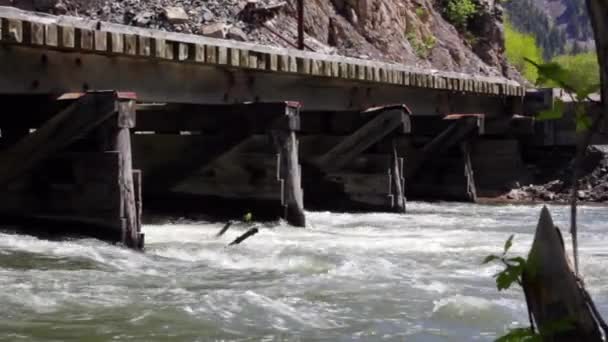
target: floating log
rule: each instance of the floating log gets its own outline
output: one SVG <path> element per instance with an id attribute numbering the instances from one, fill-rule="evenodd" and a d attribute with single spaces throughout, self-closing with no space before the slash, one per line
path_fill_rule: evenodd
<path id="1" fill-rule="evenodd" d="M 543 341 L 559 342 L 564 341 L 603 341 L 600 328 L 590 306 L 591 302 L 585 301 L 586 293 L 581 283 L 574 274 L 565 251 L 563 241 L 558 228 L 554 226 L 549 210 L 543 206 L 534 239 L 522 277 L 522 283 L 529 309 L 543 338 Z"/>
<path id="2" fill-rule="evenodd" d="M 232 242 L 228 245 L 230 246 L 237 245 L 243 242 L 244 241 L 248 238 L 258 233 L 258 231 L 259 231 L 257 227 L 256 227 L 249 229 L 249 230 L 237 238 Z"/>
<path id="3" fill-rule="evenodd" d="M 224 235 L 227 230 L 232 226 L 233 222 L 232 221 L 228 221 L 224 226 L 216 235 L 216 237 L 220 237 Z"/>

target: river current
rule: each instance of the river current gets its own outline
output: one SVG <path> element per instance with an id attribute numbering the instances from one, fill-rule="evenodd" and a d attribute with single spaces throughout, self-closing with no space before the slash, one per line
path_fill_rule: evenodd
<path id="1" fill-rule="evenodd" d="M 221 238 L 213 237 L 224 224 L 201 221 L 175 220 L 145 225 L 146 252 L 139 253 L 93 240 L 49 241 L 27 236 L 0 233 L 0 341 L 353 341 L 491 341 L 511 327 L 527 325 L 527 315 L 522 291 L 516 288 L 498 293 L 492 276 L 500 268 L 496 265 L 480 265 L 484 255 L 500 252 L 508 235 L 515 234 L 513 255 L 525 255 L 530 247 L 540 206 L 497 206 L 409 203 L 407 215 L 308 213 L 309 228 L 292 228 L 282 223 L 262 225 L 259 233 L 237 246 L 226 248 L 227 244 L 247 229 L 244 225 L 235 225 Z M 608 312 L 608 208 L 583 207 L 579 210 L 581 270 L 592 296 L 604 317 Z M 556 206 L 550 208 L 557 226 L 567 228 L 568 208 Z"/>

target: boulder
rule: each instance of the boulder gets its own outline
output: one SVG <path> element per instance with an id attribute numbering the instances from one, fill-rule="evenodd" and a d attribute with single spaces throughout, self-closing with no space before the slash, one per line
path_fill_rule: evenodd
<path id="1" fill-rule="evenodd" d="M 137 14 L 132 20 L 133 25 L 141 27 L 145 27 L 151 23 L 155 16 L 155 13 L 150 11 L 145 11 Z"/>
<path id="2" fill-rule="evenodd" d="M 227 34 L 227 38 L 230 39 L 238 41 L 247 41 L 247 35 L 244 31 L 237 27 L 234 27 L 234 26 L 229 28 Z"/>
<path id="3" fill-rule="evenodd" d="M 180 7 L 165 7 L 163 11 L 165 17 L 169 23 L 174 24 L 183 24 L 189 21 L 189 17 L 184 8 Z"/>
<path id="4" fill-rule="evenodd" d="M 216 24 L 204 25 L 201 29 L 201 34 L 208 37 L 216 38 L 225 39 L 227 35 L 227 25 L 223 23 L 214 23 Z"/>

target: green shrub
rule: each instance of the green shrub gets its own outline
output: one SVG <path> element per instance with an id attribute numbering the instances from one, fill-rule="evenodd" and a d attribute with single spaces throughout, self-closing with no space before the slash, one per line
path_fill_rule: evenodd
<path id="1" fill-rule="evenodd" d="M 406 35 L 406 37 L 410 45 L 413 49 L 415 53 L 418 57 L 423 59 L 428 57 L 431 51 L 436 45 L 437 41 L 436 37 L 432 36 L 423 37 L 422 41 L 413 33 L 411 32 Z"/>
<path id="2" fill-rule="evenodd" d="M 459 28 L 465 28 L 467 23 L 469 19 L 477 13 L 477 9 L 474 2 L 471 0 L 448 0 L 445 9 L 445 14 L 448 20 L 454 25 Z"/>
<path id="3" fill-rule="evenodd" d="M 591 84 L 591 85 L 600 84 L 600 75 L 598 62 L 596 52 L 587 52 L 574 55 L 563 55 L 552 58 L 552 61 L 558 64 L 567 71 L 570 79 L 567 80 L 568 84 L 575 88 L 579 88 Z M 558 86 L 553 82 L 548 82 L 543 86 L 554 87 Z"/>
<path id="4" fill-rule="evenodd" d="M 519 32 L 507 21 L 505 24 L 505 41 L 506 55 L 508 60 L 526 79 L 532 83 L 535 83 L 538 77 L 538 71 L 536 67 L 525 60 L 526 58 L 539 64 L 543 64 L 542 51 L 538 46 L 535 39 L 532 35 Z"/>
<path id="5" fill-rule="evenodd" d="M 427 22 L 429 18 L 429 14 L 427 10 L 424 7 L 420 6 L 416 8 L 416 14 L 422 21 L 423 22 Z"/>

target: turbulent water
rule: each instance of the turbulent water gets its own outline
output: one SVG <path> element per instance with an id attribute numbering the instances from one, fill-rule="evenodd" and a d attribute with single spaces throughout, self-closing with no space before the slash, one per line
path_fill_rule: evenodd
<path id="1" fill-rule="evenodd" d="M 439 341 L 490 341 L 510 327 L 528 324 L 522 292 L 515 289 L 498 293 L 492 277 L 499 266 L 479 264 L 486 254 L 498 252 L 509 235 L 515 233 L 514 254 L 525 254 L 530 245 L 540 207 L 410 203 L 408 215 L 309 213 L 309 229 L 295 229 L 279 223 L 262 227 L 259 233 L 239 246 L 226 248 L 227 244 L 246 230 L 245 226 L 234 226 L 221 239 L 214 238 L 222 223 L 180 221 L 145 226 L 146 253 L 138 253 L 92 240 L 48 241 L 26 236 L 0 234 L 0 341 L 203 341 L 218 340 L 275 341 L 348 341 L 352 340 Z M 608 315 L 608 228 L 608 208 L 583 207 L 580 211 L 580 260 L 587 285 L 601 312 Z M 567 227 L 568 213 L 567 207 L 552 207 L 552 212 L 559 227 Z"/>

